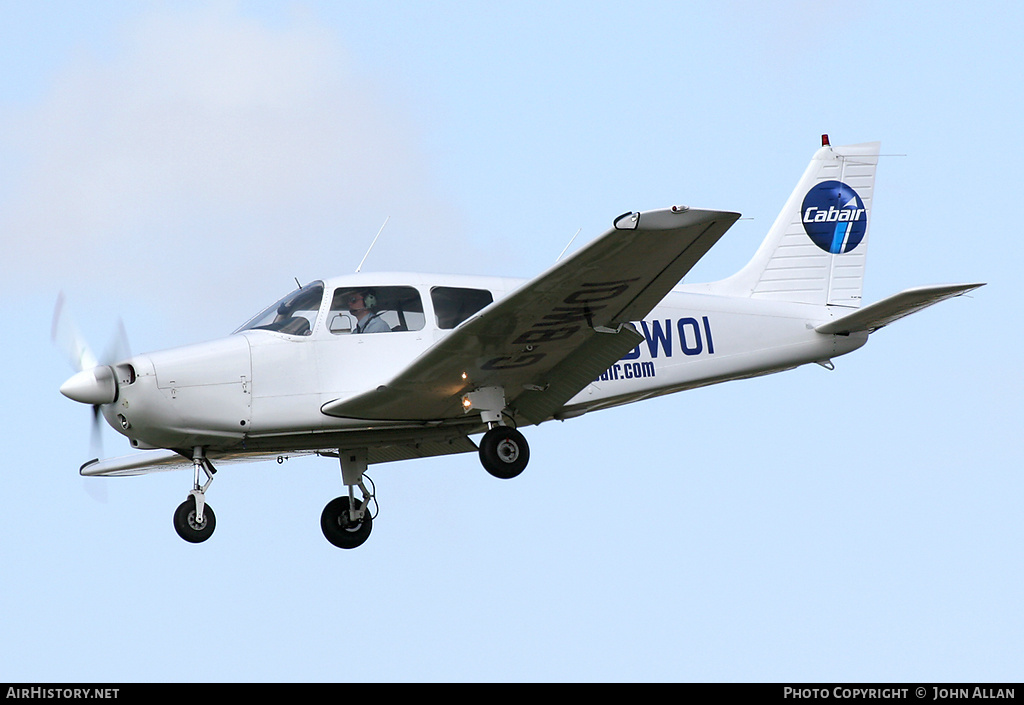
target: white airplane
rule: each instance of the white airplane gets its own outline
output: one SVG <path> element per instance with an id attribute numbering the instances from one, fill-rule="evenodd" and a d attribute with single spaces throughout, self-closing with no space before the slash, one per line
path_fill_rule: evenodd
<path id="1" fill-rule="evenodd" d="M 518 427 L 570 418 L 664 394 L 791 369 L 811 362 L 832 368 L 832 359 L 862 347 L 872 331 L 935 303 L 984 285 L 979 283 L 912 288 L 862 308 L 861 293 L 879 142 L 833 148 L 825 137 L 753 259 L 736 274 L 716 283 L 680 284 L 681 280 L 739 217 L 738 213 L 680 207 L 621 214 L 601 237 L 531 280 L 470 276 L 364 273 L 309 283 L 271 305 L 224 339 L 99 364 L 75 335 L 71 346 L 79 370 L 59 388 L 65 396 L 92 407 L 138 451 L 128 456 L 86 462 L 79 471 L 84 476 L 126 476 L 187 467 L 194 469 L 193 489 L 174 514 L 174 527 L 185 541 L 204 542 L 215 531 L 215 514 L 205 499 L 217 463 L 315 454 L 339 459 L 346 494 L 326 504 L 320 523 L 327 541 L 344 549 L 361 545 L 370 534 L 376 505 L 363 477 L 369 464 L 476 451 L 486 471 L 500 478 L 514 478 L 528 465 L 529 447 Z"/>

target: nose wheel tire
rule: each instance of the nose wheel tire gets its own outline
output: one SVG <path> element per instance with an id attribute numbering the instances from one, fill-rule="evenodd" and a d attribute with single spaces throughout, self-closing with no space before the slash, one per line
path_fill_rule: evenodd
<path id="1" fill-rule="evenodd" d="M 487 431 L 481 440 L 479 447 L 480 460 L 485 469 L 492 475 L 501 479 L 510 479 L 519 475 L 525 468 L 529 460 L 529 447 L 525 438 L 521 433 L 514 429 L 502 426 L 497 426 Z"/>
<path id="2" fill-rule="evenodd" d="M 321 520 L 321 528 L 326 539 L 336 547 L 347 549 L 356 548 L 364 543 L 370 535 L 372 528 L 372 519 L 369 513 L 364 514 L 361 520 L 352 519 L 350 512 L 350 499 L 347 495 L 335 499 L 327 504 L 322 513 Z M 363 502 L 356 499 L 356 509 L 362 508 Z"/>
<path id="3" fill-rule="evenodd" d="M 204 505 L 202 522 L 196 522 L 196 506 L 194 498 L 190 497 L 175 510 L 173 522 L 175 530 L 182 539 L 191 543 L 200 543 L 209 539 L 215 529 L 216 521 L 215 515 L 209 504 Z"/>

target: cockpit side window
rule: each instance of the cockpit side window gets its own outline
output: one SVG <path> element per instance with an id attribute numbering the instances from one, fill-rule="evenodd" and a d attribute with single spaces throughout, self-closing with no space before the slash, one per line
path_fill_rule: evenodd
<path id="1" fill-rule="evenodd" d="M 491 291 L 478 289 L 450 287 L 433 287 L 431 291 L 431 297 L 437 321 L 438 328 L 451 330 L 494 301 Z"/>
<path id="2" fill-rule="evenodd" d="M 323 282 L 315 281 L 293 292 L 258 314 L 234 332 L 249 330 L 267 330 L 295 336 L 310 336 L 323 299 L 324 287 Z"/>
<path id="3" fill-rule="evenodd" d="M 418 292 L 414 287 L 400 286 L 341 287 L 335 290 L 327 320 L 329 330 L 333 335 L 412 331 L 421 330 L 425 323 L 422 301 Z"/>

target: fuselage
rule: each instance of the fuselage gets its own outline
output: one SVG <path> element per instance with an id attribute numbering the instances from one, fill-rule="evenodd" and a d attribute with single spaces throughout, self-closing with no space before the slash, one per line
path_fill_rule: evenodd
<path id="1" fill-rule="evenodd" d="M 381 386 L 458 326 L 517 289 L 525 280 L 504 278 L 393 273 L 352 275 L 310 284 L 267 309 L 227 337 L 205 343 L 135 356 L 114 366 L 119 382 L 116 401 L 101 407 L 106 420 L 137 448 L 288 449 L 336 444 L 338 433 L 398 433 L 399 423 L 338 418 L 322 413 L 322 405 Z M 830 319 L 828 307 L 708 293 L 709 288 L 678 286 L 644 320 L 632 322 L 645 339 L 552 415 L 563 418 L 681 390 L 784 370 L 811 362 L 822 362 L 856 349 L 866 342 L 867 333 L 844 336 L 818 334 L 813 327 Z M 479 424 L 479 420 L 448 419 L 448 423 Z M 358 297 L 366 297 L 374 305 L 367 307 Z"/>

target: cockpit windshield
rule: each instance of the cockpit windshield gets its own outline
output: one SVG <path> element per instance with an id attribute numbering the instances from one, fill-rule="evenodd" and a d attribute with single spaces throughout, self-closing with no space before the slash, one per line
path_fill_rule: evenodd
<path id="1" fill-rule="evenodd" d="M 306 336 L 310 335 L 322 302 L 324 290 L 323 282 L 315 281 L 291 293 L 276 303 L 261 312 L 237 329 L 235 333 L 247 330 L 268 330 L 296 336 Z"/>

